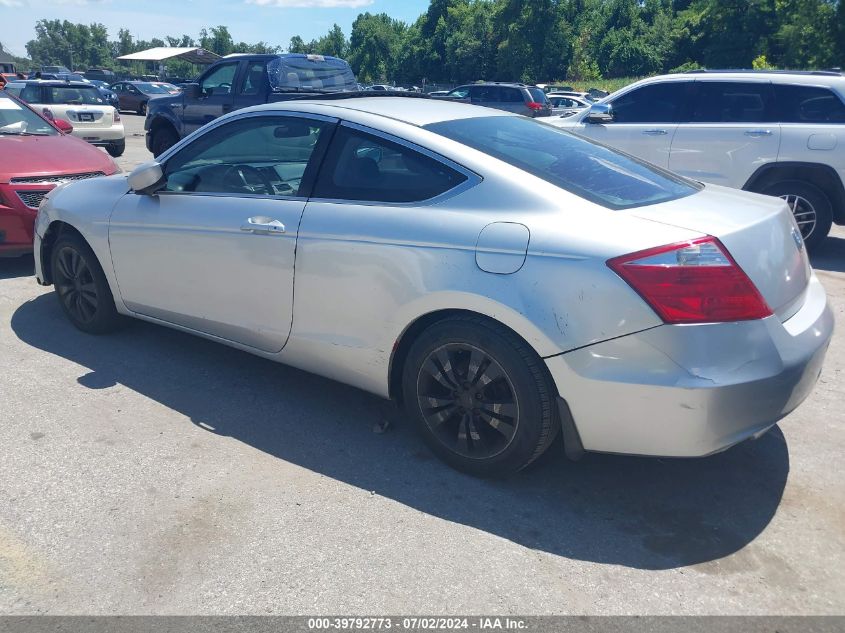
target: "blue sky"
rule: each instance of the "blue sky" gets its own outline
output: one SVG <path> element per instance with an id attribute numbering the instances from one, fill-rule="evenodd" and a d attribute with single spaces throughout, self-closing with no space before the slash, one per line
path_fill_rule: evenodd
<path id="1" fill-rule="evenodd" d="M 25 43 L 34 37 L 34 26 L 37 20 L 44 18 L 84 23 L 100 22 L 107 26 L 113 40 L 119 28 L 127 28 L 138 38 L 149 40 L 153 37 L 189 35 L 196 38 L 200 28 L 222 24 L 227 25 L 235 41 L 255 42 L 260 40 L 285 47 L 293 35 L 299 34 L 307 41 L 328 31 L 337 22 L 348 36 L 355 17 L 363 11 L 384 12 L 396 18 L 411 22 L 428 8 L 429 0 L 225 0 L 218 2 L 187 0 L 36 0 L 0 0 L 0 42 L 14 54 L 25 55 Z"/>

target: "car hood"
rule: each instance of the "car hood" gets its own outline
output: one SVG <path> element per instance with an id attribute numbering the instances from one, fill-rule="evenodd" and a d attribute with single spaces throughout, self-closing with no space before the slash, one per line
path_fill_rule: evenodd
<path id="1" fill-rule="evenodd" d="M 11 177 L 71 174 L 91 172 L 100 172 L 111 174 L 119 170 L 116 164 L 107 154 L 79 139 L 64 134 L 54 136 L 0 136 L 0 183 L 7 183 Z"/>

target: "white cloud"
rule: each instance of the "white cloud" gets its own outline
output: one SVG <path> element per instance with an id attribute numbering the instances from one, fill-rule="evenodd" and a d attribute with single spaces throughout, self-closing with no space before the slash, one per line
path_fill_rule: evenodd
<path id="1" fill-rule="evenodd" d="M 359 8 L 373 4 L 374 0 L 246 0 L 247 3 L 262 6 L 267 6 L 287 8 Z M 1 3 L 6 0 L 0 0 Z"/>

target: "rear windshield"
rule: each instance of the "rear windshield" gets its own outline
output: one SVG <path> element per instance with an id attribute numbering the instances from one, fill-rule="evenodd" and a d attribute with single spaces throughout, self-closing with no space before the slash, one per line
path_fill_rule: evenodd
<path id="1" fill-rule="evenodd" d="M 348 63 L 342 59 L 317 55 L 290 55 L 273 59 L 266 65 L 271 88 L 276 91 L 304 90 L 311 89 L 333 91 L 352 91 L 357 90 L 357 80 Z"/>
<path id="2" fill-rule="evenodd" d="M 448 121 L 425 125 L 426 129 L 490 155 L 581 197 L 610 209 L 622 209 L 660 203 L 691 195 L 701 189 L 699 185 L 635 158 L 582 138 L 556 127 L 524 117 L 487 116 L 476 118 Z"/>
<path id="3" fill-rule="evenodd" d="M 87 105 L 104 105 L 107 103 L 105 99 L 96 87 L 92 86 L 88 87 L 62 86 L 51 86 L 46 88 L 47 96 L 47 103 L 58 104 Z"/>

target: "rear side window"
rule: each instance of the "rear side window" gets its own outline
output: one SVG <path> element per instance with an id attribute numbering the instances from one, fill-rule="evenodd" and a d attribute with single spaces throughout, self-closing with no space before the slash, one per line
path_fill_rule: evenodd
<path id="1" fill-rule="evenodd" d="M 838 95 L 826 88 L 808 86 L 786 85 L 775 85 L 774 89 L 776 97 L 778 120 L 785 123 L 845 123 L 845 105 Z"/>
<path id="2" fill-rule="evenodd" d="M 416 151 L 410 148 L 367 133 L 341 126 L 337 130 L 317 180 L 313 194 L 316 198 L 395 203 L 417 202 L 427 200 L 450 190 L 466 180 L 465 176 L 437 160 Z"/>
<path id="3" fill-rule="evenodd" d="M 497 102 L 502 102 L 502 90 L 497 86 L 475 86 L 471 88 L 471 98 L 472 102 L 484 103 Z"/>
<path id="4" fill-rule="evenodd" d="M 527 88 L 534 102 L 545 104 L 548 102 L 548 99 L 545 92 L 539 88 Z"/>
<path id="5" fill-rule="evenodd" d="M 242 95 L 259 95 L 264 88 L 266 74 L 264 64 L 260 62 L 256 62 L 249 65 L 243 81 L 243 87 L 241 91 Z"/>
<path id="6" fill-rule="evenodd" d="M 475 118 L 441 122 L 424 126 L 428 130 L 483 152 L 583 198 L 610 209 L 622 209 L 669 201 L 691 195 L 700 189 L 692 182 L 607 147 L 592 142 L 550 125 L 521 117 L 488 116 Z"/>
<path id="7" fill-rule="evenodd" d="M 724 82 L 696 82 L 692 103 L 691 122 L 698 123 L 761 123 L 774 122 L 772 86 L 768 83 Z"/>
<path id="8" fill-rule="evenodd" d="M 686 98 L 686 91 L 691 82 L 664 82 L 644 86 L 621 96 L 612 102 L 615 123 L 674 123 L 680 121 Z"/>
<path id="9" fill-rule="evenodd" d="M 508 103 L 524 103 L 524 98 L 521 91 L 515 88 L 501 88 L 501 101 Z"/>

